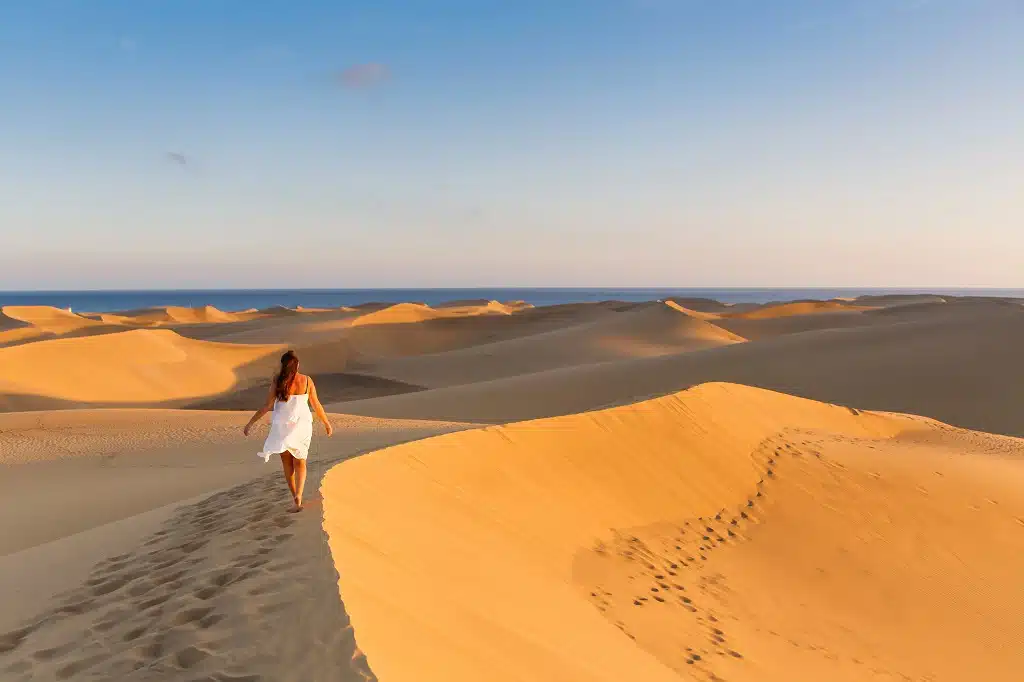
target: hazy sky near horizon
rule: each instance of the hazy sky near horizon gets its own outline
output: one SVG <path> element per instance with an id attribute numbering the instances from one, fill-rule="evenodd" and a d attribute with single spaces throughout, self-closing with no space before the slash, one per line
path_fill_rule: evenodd
<path id="1" fill-rule="evenodd" d="M 0 289 L 217 287 L 548 286 L 1024 286 L 1024 2 L 1018 0 L 368 0 L 340 2 L 325 0 L 33 0 L 0 6 Z"/>

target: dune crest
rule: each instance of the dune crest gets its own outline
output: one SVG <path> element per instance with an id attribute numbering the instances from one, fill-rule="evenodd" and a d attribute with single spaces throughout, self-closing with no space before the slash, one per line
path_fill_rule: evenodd
<path id="1" fill-rule="evenodd" d="M 865 679 L 868 674 L 962 679 L 966 670 L 982 671 L 984 679 L 1010 679 L 1024 661 L 1019 645 L 1024 599 L 1014 587 L 1024 566 L 1023 506 L 1012 490 L 1024 481 L 1024 444 L 1017 439 L 962 432 L 924 418 L 864 412 L 732 384 L 706 384 L 678 394 L 618 408 L 458 433 L 382 450 L 333 468 L 324 479 L 325 528 L 340 576 L 339 589 L 356 629 L 357 640 L 380 680 L 668 680 L 689 679 L 778 680 Z"/>

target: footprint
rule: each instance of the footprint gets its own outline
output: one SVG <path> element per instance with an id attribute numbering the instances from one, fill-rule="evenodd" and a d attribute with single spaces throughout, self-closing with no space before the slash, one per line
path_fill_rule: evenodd
<path id="1" fill-rule="evenodd" d="M 207 629 L 224 619 L 223 615 L 213 613 L 207 616 L 199 621 L 198 624 L 201 629 Z"/>
<path id="2" fill-rule="evenodd" d="M 162 604 L 169 600 L 171 596 L 170 594 L 162 594 L 139 603 L 138 608 L 143 611 Z"/>
<path id="3" fill-rule="evenodd" d="M 198 648 L 194 646 L 189 647 L 176 653 L 174 657 L 176 663 L 181 669 L 190 669 L 211 655 L 206 651 Z"/>
<path id="4" fill-rule="evenodd" d="M 140 647 L 137 651 L 145 660 L 151 661 L 160 658 L 164 653 L 163 636 L 157 636 L 153 641 Z"/>
<path id="5" fill-rule="evenodd" d="M 87 600 L 63 604 L 56 612 L 57 614 L 80 615 L 88 611 L 95 602 L 91 599 L 85 599 Z"/>
<path id="6" fill-rule="evenodd" d="M 127 590 L 127 594 L 132 597 L 139 597 L 151 591 L 155 586 L 151 583 L 140 583 L 133 586 Z"/>
<path id="7" fill-rule="evenodd" d="M 109 594 L 119 589 L 131 581 L 132 577 L 128 576 L 118 576 L 98 584 L 90 591 L 95 596 L 101 596 Z"/>
<path id="8" fill-rule="evenodd" d="M 144 626 L 130 630 L 123 635 L 122 640 L 126 642 L 130 642 L 136 640 L 146 632 L 148 628 Z"/>
<path id="9" fill-rule="evenodd" d="M 213 611 L 213 607 L 196 607 L 180 612 L 175 617 L 173 622 L 177 625 L 183 625 L 201 621 Z"/>
<path id="10" fill-rule="evenodd" d="M 35 631 L 42 624 L 40 623 L 5 633 L 0 636 L 0 654 L 12 651 L 18 647 L 26 639 L 28 635 Z"/>
<path id="11" fill-rule="evenodd" d="M 33 654 L 33 659 L 40 661 L 48 661 L 63 655 L 78 648 L 77 643 L 68 643 L 60 646 L 39 650 Z"/>
<path id="12" fill-rule="evenodd" d="M 222 588 L 218 586 L 209 586 L 197 590 L 193 592 L 194 596 L 199 599 L 205 601 L 213 597 L 222 591 Z"/>

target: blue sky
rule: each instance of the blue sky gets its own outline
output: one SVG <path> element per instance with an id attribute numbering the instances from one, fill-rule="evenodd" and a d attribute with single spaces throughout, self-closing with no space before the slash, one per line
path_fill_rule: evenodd
<path id="1" fill-rule="evenodd" d="M 0 289 L 326 286 L 1024 286 L 1024 5 L 1018 0 L 381 0 L 371 2 L 194 0 L 34 0 L 0 5 L 0 192 Z"/>

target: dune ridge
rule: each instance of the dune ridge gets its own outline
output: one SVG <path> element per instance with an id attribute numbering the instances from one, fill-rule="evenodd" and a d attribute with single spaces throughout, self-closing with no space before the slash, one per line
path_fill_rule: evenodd
<path id="1" fill-rule="evenodd" d="M 744 339 L 671 302 L 649 304 L 602 316 L 595 320 L 544 332 L 430 354 L 413 355 L 369 365 L 369 370 L 378 376 L 429 387 L 439 387 L 471 383 L 512 376 L 520 376 L 562 367 L 586 365 L 628 358 L 671 355 L 738 343 L 743 343 Z"/>
<path id="2" fill-rule="evenodd" d="M 965 679 L 937 673 L 979 665 L 979 657 L 965 663 L 954 647 L 931 661 L 924 653 L 946 628 L 976 637 L 969 655 L 982 657 L 984 642 L 1001 642 L 999 652 L 981 667 L 1003 680 L 1022 662 L 1022 653 L 1008 644 L 1019 635 L 1024 603 L 990 589 L 971 603 L 983 616 L 964 625 L 955 600 L 935 604 L 926 591 L 912 590 L 896 600 L 901 613 L 927 613 L 885 631 L 890 641 L 873 641 L 870 661 L 861 640 L 843 626 L 865 626 L 878 617 L 876 599 L 862 610 L 836 592 L 843 584 L 878 590 L 892 600 L 892 586 L 911 576 L 952 597 L 966 597 L 981 584 L 973 572 L 1007 589 L 1022 566 L 1021 503 L 1009 493 L 1022 476 L 1024 447 L 1019 440 L 978 435 L 975 439 L 926 418 L 863 412 L 737 385 L 706 384 L 672 396 L 606 410 L 464 432 L 383 450 L 333 468 L 324 479 L 325 528 L 339 575 L 339 590 L 355 625 L 358 642 L 380 679 L 677 680 L 682 673 L 702 679 L 765 680 L 856 679 L 873 665 L 880 674 L 936 674 L 935 679 Z M 871 497 L 864 514 L 887 513 L 908 503 L 914 510 L 889 526 L 870 524 L 880 543 L 901 546 L 927 529 L 952 528 L 940 539 L 918 545 L 920 563 L 900 568 L 909 554 L 871 554 L 873 572 L 841 571 L 841 579 L 822 582 L 819 592 L 844 608 L 833 621 L 827 612 L 768 599 L 732 602 L 729 591 L 760 584 L 791 592 L 799 586 L 762 562 L 744 570 L 743 551 L 767 558 L 778 548 L 783 574 L 813 572 L 815 550 L 799 551 L 799 543 L 787 539 L 807 517 L 820 519 L 813 536 L 830 558 L 857 548 L 857 488 Z M 950 480 L 937 485 L 935 473 L 900 465 L 899 455 L 926 441 L 949 449 L 937 467 Z M 1014 454 L 978 476 L 964 478 L 963 457 L 970 449 Z M 781 644 L 766 630 L 776 628 L 801 641 L 816 627 L 827 629 L 827 647 Z M 972 523 L 998 534 L 1004 544 L 979 546 Z M 942 558 L 945 543 L 957 552 L 972 549 L 955 571 Z M 928 517 L 948 498 L 961 504 L 935 520 Z M 934 488 L 936 499 L 922 503 L 921 484 Z M 833 515 L 817 513 L 815 504 L 837 505 Z M 967 498 L 987 511 L 981 517 L 968 511 Z"/>

